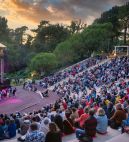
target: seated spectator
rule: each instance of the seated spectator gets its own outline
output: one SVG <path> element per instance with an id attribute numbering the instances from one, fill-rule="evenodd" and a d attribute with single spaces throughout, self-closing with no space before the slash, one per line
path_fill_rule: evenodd
<path id="1" fill-rule="evenodd" d="M 29 121 L 31 120 L 26 119 L 26 121 L 25 119 L 23 123 L 22 123 L 20 128 L 18 132 L 22 135 L 22 136 L 18 138 L 18 141 L 25 141 L 25 139 L 26 135 L 29 130 L 31 122 Z"/>
<path id="2" fill-rule="evenodd" d="M 71 124 L 73 127 L 73 123 L 70 117 L 70 116 L 72 113 L 71 109 L 69 108 L 65 111 L 65 115 L 67 119 Z"/>
<path id="3" fill-rule="evenodd" d="M 78 112 L 79 118 L 84 112 L 84 110 L 82 106 L 79 106 Z"/>
<path id="4" fill-rule="evenodd" d="M 103 108 L 106 113 L 107 111 L 107 106 L 105 102 L 106 101 L 102 101 L 99 106 L 99 107 Z"/>
<path id="5" fill-rule="evenodd" d="M 2 116 L 0 116 L 0 124 L 4 124 L 4 122 Z"/>
<path id="6" fill-rule="evenodd" d="M 31 119 L 32 123 L 37 123 L 38 127 L 38 131 L 39 130 L 40 126 L 39 120 L 40 122 L 39 117 L 40 116 L 34 115 Z"/>
<path id="7" fill-rule="evenodd" d="M 126 108 L 126 110 L 128 114 L 129 108 L 129 97 L 127 101 L 126 99 L 127 104 L 125 110 Z"/>
<path id="8" fill-rule="evenodd" d="M 33 122 L 30 126 L 30 132 L 26 135 L 25 140 L 27 142 L 44 142 L 45 141 L 45 137 L 44 133 L 39 131 L 38 128 L 38 124 L 34 122 L 34 124 Z"/>
<path id="9" fill-rule="evenodd" d="M 117 129 L 121 126 L 122 122 L 122 121 L 126 119 L 126 113 L 122 108 L 121 104 L 119 102 L 116 106 L 116 110 L 114 114 L 110 119 L 110 124 L 111 128 Z"/>
<path id="10" fill-rule="evenodd" d="M 12 138 L 16 136 L 16 125 L 14 120 L 10 120 L 8 127 L 8 128 L 7 132 L 8 130 L 8 134 L 9 138 Z"/>
<path id="11" fill-rule="evenodd" d="M 74 133 L 74 129 L 71 124 L 68 120 L 64 120 L 63 123 L 63 127 L 64 129 L 63 130 L 64 134 L 70 134 Z"/>
<path id="12" fill-rule="evenodd" d="M 79 116 L 77 111 L 76 108 L 72 108 L 72 115 L 71 113 L 70 118 L 72 121 L 73 125 L 75 125 L 75 118 L 76 120 Z"/>
<path id="13" fill-rule="evenodd" d="M 17 130 L 18 129 L 20 128 L 20 122 L 18 118 L 17 119 L 16 114 L 13 114 L 12 116 L 15 122 Z"/>
<path id="14" fill-rule="evenodd" d="M 97 120 L 97 125 L 96 129 L 98 133 L 103 134 L 107 133 L 108 120 L 106 114 L 105 116 L 105 112 L 104 109 L 100 108 L 99 108 L 97 112 L 96 118 Z"/>
<path id="15" fill-rule="evenodd" d="M 98 109 L 99 108 L 96 102 L 93 103 L 93 107 L 95 111 L 96 113 Z"/>
<path id="16" fill-rule="evenodd" d="M 25 135 L 29 129 L 31 123 L 30 120 L 24 120 L 23 124 L 21 124 L 20 130 L 20 134 L 23 135 Z"/>
<path id="17" fill-rule="evenodd" d="M 40 131 L 44 132 L 45 137 L 48 132 L 49 130 L 49 125 L 51 122 L 51 120 L 47 117 L 46 117 L 41 121 L 40 130 Z"/>
<path id="18" fill-rule="evenodd" d="M 5 135 L 1 122 L 0 124 L 0 140 L 4 140 L 5 139 Z"/>
<path id="19" fill-rule="evenodd" d="M 115 112 L 115 110 L 112 102 L 110 102 L 107 107 L 107 112 L 106 113 L 109 120 L 114 114 Z"/>
<path id="20" fill-rule="evenodd" d="M 96 134 L 97 121 L 95 117 L 94 118 L 95 110 L 94 109 L 90 109 L 89 113 L 89 117 L 85 122 L 84 126 L 84 130 L 80 129 L 77 129 L 76 132 L 76 137 L 79 139 L 84 136 L 86 135 L 87 136 L 94 137 Z"/>
<path id="21" fill-rule="evenodd" d="M 5 119 L 5 123 L 3 127 L 3 128 L 5 135 L 6 138 L 10 137 L 9 136 L 8 132 L 8 128 L 10 121 L 8 118 L 6 121 Z"/>
<path id="22" fill-rule="evenodd" d="M 57 113 L 54 118 L 54 121 L 60 130 L 63 132 L 63 119 L 60 114 L 58 109 L 57 112 Z"/>
<path id="23" fill-rule="evenodd" d="M 49 126 L 49 131 L 46 136 L 45 142 L 62 142 L 61 134 L 57 129 L 57 127 L 55 123 L 50 123 Z"/>
<path id="24" fill-rule="evenodd" d="M 85 113 L 80 116 L 79 118 L 75 119 L 75 122 L 78 122 L 80 127 L 83 128 L 84 126 L 84 122 L 88 119 L 89 115 L 89 107 L 87 106 L 84 110 Z"/>
<path id="25" fill-rule="evenodd" d="M 127 128 L 129 131 L 129 109 L 127 109 L 127 113 L 128 112 L 126 120 L 123 120 L 122 125 L 122 133 L 127 131 Z"/>

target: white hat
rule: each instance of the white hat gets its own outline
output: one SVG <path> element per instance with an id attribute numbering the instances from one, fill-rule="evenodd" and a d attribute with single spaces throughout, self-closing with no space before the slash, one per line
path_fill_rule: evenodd
<path id="1" fill-rule="evenodd" d="M 48 117 L 47 117 L 46 116 L 43 120 L 43 122 L 46 126 L 47 125 L 52 122 L 51 121 Z"/>

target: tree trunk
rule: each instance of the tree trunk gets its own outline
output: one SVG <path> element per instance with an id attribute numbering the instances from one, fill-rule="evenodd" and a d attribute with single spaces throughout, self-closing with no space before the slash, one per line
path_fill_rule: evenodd
<path id="1" fill-rule="evenodd" d="M 127 25 L 124 29 L 124 44 L 128 43 L 127 42 L 126 38 L 127 36 Z"/>

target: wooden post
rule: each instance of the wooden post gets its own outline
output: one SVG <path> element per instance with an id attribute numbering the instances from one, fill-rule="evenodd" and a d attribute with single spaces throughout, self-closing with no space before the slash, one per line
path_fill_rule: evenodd
<path id="1" fill-rule="evenodd" d="M 1 83 L 5 82 L 4 81 L 4 60 L 5 59 L 1 58 L 1 64 L 0 62 L 1 66 Z"/>

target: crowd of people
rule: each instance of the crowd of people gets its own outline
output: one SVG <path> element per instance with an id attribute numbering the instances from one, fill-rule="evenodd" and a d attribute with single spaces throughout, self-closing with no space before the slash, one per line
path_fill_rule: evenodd
<path id="1" fill-rule="evenodd" d="M 13 97 L 14 97 L 16 93 L 16 89 L 17 88 L 13 87 L 9 86 L 11 87 L 2 88 L 0 91 L 0 101 L 1 101 L 8 98 Z"/>
<path id="2" fill-rule="evenodd" d="M 92 69 L 87 71 L 87 70 L 81 74 L 78 75 L 74 78 L 70 77 L 68 81 L 64 81 L 62 84 L 58 83 L 54 88 L 53 91 L 56 91 L 59 95 L 64 96 L 70 96 L 70 95 L 75 97 L 79 97 L 83 95 L 85 96 L 86 95 L 88 90 L 90 90 L 91 91 L 89 96 L 94 96 L 96 93 L 96 88 L 98 88 L 101 86 L 102 91 L 103 89 L 109 87 L 107 88 L 111 88 L 107 90 L 110 91 L 108 92 L 113 91 L 110 86 L 112 86 L 113 83 L 121 78 L 123 78 L 124 79 L 129 77 L 129 71 L 128 73 L 129 68 L 128 65 L 129 59 L 125 58 L 122 58 L 118 59 L 113 59 L 112 61 L 108 62 L 105 63 Z"/>
<path id="3" fill-rule="evenodd" d="M 23 89 L 30 91 L 36 92 L 37 90 L 36 84 L 31 80 L 27 81 L 26 80 L 23 84 Z"/>
<path id="4" fill-rule="evenodd" d="M 90 67 L 91 67 L 98 64 L 100 62 L 108 58 L 105 56 L 97 56 L 95 57 L 89 58 L 71 66 L 61 71 L 54 73 L 54 74 L 39 80 L 40 81 L 32 81 L 31 79 L 24 81 L 23 85 L 23 89 L 30 91 L 36 92 L 36 93 L 40 94 L 41 98 L 43 98 L 42 96 L 42 92 L 38 89 L 40 88 L 44 89 L 48 89 L 48 87 L 50 87 L 63 80 L 71 76 L 71 77 L 75 77 L 78 73 L 82 72 Z"/>
<path id="5" fill-rule="evenodd" d="M 72 66 L 67 68 L 68 69 L 65 69 L 56 73 L 55 74 L 48 77 L 46 77 L 41 80 L 40 80 L 38 84 L 42 87 L 45 88 L 49 88 L 47 87 L 52 86 L 57 83 L 71 76 L 74 76 L 90 67 L 97 64 L 104 59 L 106 59 L 106 56 L 98 56 L 90 58 L 89 58 Z"/>
<path id="6" fill-rule="evenodd" d="M 0 139 L 4 139 L 11 138 L 16 136 L 16 131 L 22 135 L 18 139 L 19 141 L 34 142 L 62 142 L 62 136 L 75 133 L 78 140 L 83 141 L 87 138 L 92 140 L 93 137 L 95 137 L 96 133 L 103 134 L 107 134 L 107 127 L 109 126 L 114 129 L 121 129 L 121 133 L 125 132 L 129 133 L 129 57 L 118 57 L 114 59 L 112 60 L 89 70 L 87 70 L 81 73 L 76 73 L 76 76 L 69 76 L 69 79 L 55 85 L 53 91 L 56 91 L 61 98 L 53 104 L 48 105 L 42 108 L 41 110 L 28 113 L 21 114 L 18 112 L 14 114 L 9 115 L 5 114 L 0 114 Z M 57 80 L 54 84 L 58 82 Z"/>
<path id="7" fill-rule="evenodd" d="M 65 79 L 71 77 L 75 77 L 78 73 L 82 72 L 90 67 L 91 67 L 98 64 L 99 63 L 105 59 L 107 59 L 107 57 L 105 56 L 97 56 L 95 57 L 89 58 L 71 66 L 61 71 L 54 73 L 54 74 L 47 77 L 44 77 L 44 78 L 37 81 L 32 81 L 31 79 L 24 81 L 23 85 L 23 89 L 30 91 L 32 91 L 38 93 L 41 97 L 42 99 L 43 97 L 42 92 L 39 90 L 43 89 L 47 89 L 52 86 Z"/>

